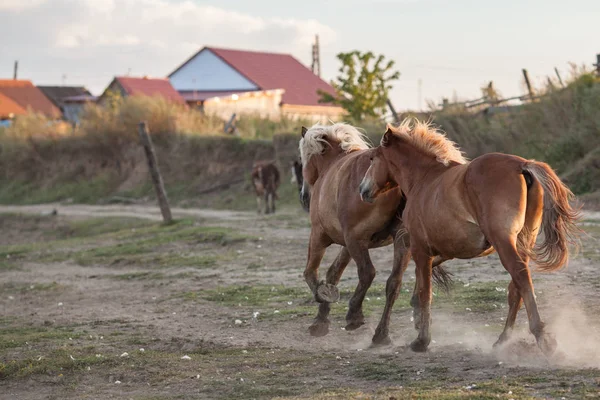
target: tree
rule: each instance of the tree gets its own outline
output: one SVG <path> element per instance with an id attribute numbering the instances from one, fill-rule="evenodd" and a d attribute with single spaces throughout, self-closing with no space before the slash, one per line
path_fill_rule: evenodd
<path id="1" fill-rule="evenodd" d="M 320 96 L 319 103 L 332 103 L 340 106 L 345 109 L 354 121 L 361 121 L 366 117 L 379 117 L 384 114 L 389 92 L 392 87 L 389 82 L 399 79 L 401 72 L 393 70 L 394 61 L 390 60 L 386 62 L 383 55 L 376 56 L 371 52 L 362 53 L 358 51 L 353 51 L 346 53 L 338 53 L 337 58 L 343 63 L 339 70 L 340 74 L 332 84 L 336 92 L 335 96 L 320 90 L 318 92 Z"/>

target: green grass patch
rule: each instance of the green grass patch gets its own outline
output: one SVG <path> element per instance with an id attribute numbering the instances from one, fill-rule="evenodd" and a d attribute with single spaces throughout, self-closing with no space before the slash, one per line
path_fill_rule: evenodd
<path id="1" fill-rule="evenodd" d="M 308 290 L 291 287 L 279 286 L 231 286 L 218 289 L 203 291 L 200 297 L 206 300 L 219 303 L 230 306 L 236 306 L 240 304 L 251 306 L 262 306 L 277 303 L 281 303 L 289 301 L 305 301 L 310 299 Z M 187 297 L 194 296 L 195 292 L 190 292 Z"/>
<path id="2" fill-rule="evenodd" d="M 49 186 L 42 185 L 38 182 L 34 182 L 17 180 L 4 180 L 0 181 L 0 204 L 37 204 L 48 203 L 70 199 L 74 202 L 79 203 L 86 203 L 93 204 L 110 192 L 118 183 L 113 177 L 106 175 L 100 175 L 91 179 L 83 179 L 76 181 L 56 182 Z"/>
<path id="3" fill-rule="evenodd" d="M 254 238 L 249 236 L 241 235 L 227 228 L 201 226 L 196 220 L 190 219 L 177 220 L 172 224 L 166 225 L 137 220 L 130 224 L 115 218 L 95 219 L 73 222 L 64 228 L 63 239 L 27 244 L 0 246 L 0 269 L 16 268 L 22 261 L 43 262 L 58 262 L 73 260 L 81 265 L 150 265 L 161 268 L 189 266 L 199 268 L 213 267 L 223 255 L 211 255 L 204 251 L 199 254 L 199 248 L 214 247 L 216 252 L 219 247 L 228 246 Z M 172 247 L 177 243 L 177 249 Z"/>
<path id="4" fill-rule="evenodd" d="M 110 278 L 116 280 L 122 280 L 126 281 L 133 280 L 149 280 L 172 279 L 188 279 L 194 276 L 192 273 L 186 272 L 179 273 L 170 275 L 160 272 L 142 271 L 144 272 L 134 272 L 122 274 L 112 275 L 106 275 Z"/>
<path id="5" fill-rule="evenodd" d="M 118 361 L 113 357 L 109 357 L 97 356 L 97 350 L 92 346 L 80 348 L 64 348 L 52 350 L 43 355 L 35 356 L 30 355 L 19 359 L 11 359 L 0 362 L 0 380 L 17 379 L 42 374 L 57 377 L 61 377 L 85 370 L 89 367 L 101 365 L 115 365 Z"/>
<path id="6" fill-rule="evenodd" d="M 34 327 L 28 326 L 18 327 L 12 326 L 14 327 L 4 327 L 0 328 L 0 350 L 12 348 L 18 348 L 25 345 L 47 340 L 49 341 L 56 340 L 65 340 L 78 338 L 83 334 L 70 328 L 40 327 Z"/>
<path id="7" fill-rule="evenodd" d="M 450 307 L 458 311 L 463 311 L 467 308 L 474 312 L 487 312 L 500 309 L 502 304 L 507 303 L 507 294 L 506 289 L 509 282 L 494 281 L 492 282 L 483 282 L 471 283 L 467 286 L 459 282 L 455 283 L 448 294 L 441 292 L 433 299 L 433 307 L 445 308 Z"/>
<path id="8" fill-rule="evenodd" d="M 32 292 L 59 292 L 64 290 L 66 286 L 56 283 L 58 282 L 42 283 L 33 283 L 27 284 L 11 282 L 7 282 L 1 286 L 4 291 L 12 293 L 17 292 L 23 293 Z"/>
<path id="9" fill-rule="evenodd" d="M 271 286 L 267 285 L 233 285 L 215 289 L 181 293 L 175 295 L 190 301 L 204 300 L 221 304 L 230 307 L 245 307 L 249 310 L 261 312 L 259 319 L 295 316 L 311 316 L 317 312 L 317 305 L 309 289 L 304 287 Z M 506 292 L 501 289 L 507 285 L 500 282 L 470 284 L 467 288 L 460 283 L 456 283 L 449 294 L 439 293 L 434 298 L 433 309 L 451 309 L 458 312 L 464 312 L 467 307 L 474 312 L 486 312 L 498 309 L 506 302 Z M 368 291 L 363 304 L 363 313 L 367 317 L 374 313 L 378 316 L 382 311 L 386 301 L 385 292 L 385 285 L 375 283 Z M 342 318 L 347 312 L 347 304 L 354 292 L 355 286 L 342 286 L 340 290 L 340 299 L 338 303 L 332 304 L 331 316 L 335 318 Z M 412 283 L 401 292 L 394 306 L 394 310 L 411 310 L 410 299 L 412 295 Z"/>

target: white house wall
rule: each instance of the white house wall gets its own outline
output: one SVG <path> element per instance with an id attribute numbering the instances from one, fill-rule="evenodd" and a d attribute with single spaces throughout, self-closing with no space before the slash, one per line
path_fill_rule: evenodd
<path id="1" fill-rule="evenodd" d="M 179 91 L 190 91 L 194 90 L 203 91 L 236 90 L 247 91 L 260 89 L 258 87 L 209 50 L 206 49 L 195 56 L 195 57 L 169 77 L 171 83 L 174 88 Z"/>

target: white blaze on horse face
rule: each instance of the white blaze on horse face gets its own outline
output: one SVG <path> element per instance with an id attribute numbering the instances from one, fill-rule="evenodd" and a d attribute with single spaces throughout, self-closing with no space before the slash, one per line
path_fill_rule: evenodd
<path id="1" fill-rule="evenodd" d="M 295 169 L 294 167 L 291 167 L 291 183 L 297 183 L 297 181 Z"/>

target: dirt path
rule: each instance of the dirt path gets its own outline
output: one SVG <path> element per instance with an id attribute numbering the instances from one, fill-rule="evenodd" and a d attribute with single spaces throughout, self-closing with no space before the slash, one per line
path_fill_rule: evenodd
<path id="1" fill-rule="evenodd" d="M 131 217 L 159 221 L 162 219 L 158 206 L 148 205 L 67 205 L 57 203 L 47 203 L 49 204 L 18 206 L 4 205 L 0 205 L 0 213 L 17 213 L 43 215 L 47 215 L 55 211 L 60 215 L 82 217 Z M 224 210 L 172 208 L 172 212 L 175 217 L 183 217 L 190 216 L 199 218 L 232 221 L 248 219 L 254 217 L 255 213 Z"/>
<path id="2" fill-rule="evenodd" d="M 389 248 L 377 249 L 371 253 L 379 274 L 365 301 L 366 325 L 353 332 L 343 330 L 347 302 L 356 284 L 355 266 L 351 263 L 341 281 L 342 300 L 333 306 L 330 334 L 316 339 L 306 333 L 317 308 L 308 291 L 302 277 L 310 228 L 304 212 L 289 208 L 269 217 L 251 213 L 174 208 L 174 216 L 192 218 L 179 227 L 161 228 L 151 222 L 160 219 L 159 210 L 152 206 L 45 205 L 41 206 L 0 207 L 0 213 L 33 214 L 35 218 L 9 216 L 0 221 L 3 235 L 11 236 L 0 249 L 0 311 L 0 362 L 0 398 L 197 398 L 348 397 L 415 398 L 574 398 L 600 396 L 600 315 L 596 312 L 600 306 L 600 246 L 595 238 L 600 235 L 600 213 L 586 213 L 587 229 L 583 250 L 565 269 L 554 274 L 533 274 L 541 313 L 561 344 L 561 359 L 548 360 L 541 355 L 527 329 L 526 312 L 520 311 L 514 340 L 499 352 L 492 349 L 506 316 L 505 289 L 509 278 L 496 256 L 474 260 L 453 260 L 447 264 L 457 284 L 450 296 L 435 292 L 433 319 L 433 342 L 427 354 L 414 354 L 405 347 L 415 337 L 408 300 L 414 281 L 414 268 L 410 266 L 391 323 L 392 347 L 370 348 L 370 341 L 384 304 L 384 286 L 393 259 Z M 321 274 L 336 255 L 335 245 L 323 260 Z M 19 369 L 2 379 L 4 373 L 17 365 Z M 134 216 L 150 222 L 127 220 Z M 58 216 L 46 216 L 54 208 Z"/>

